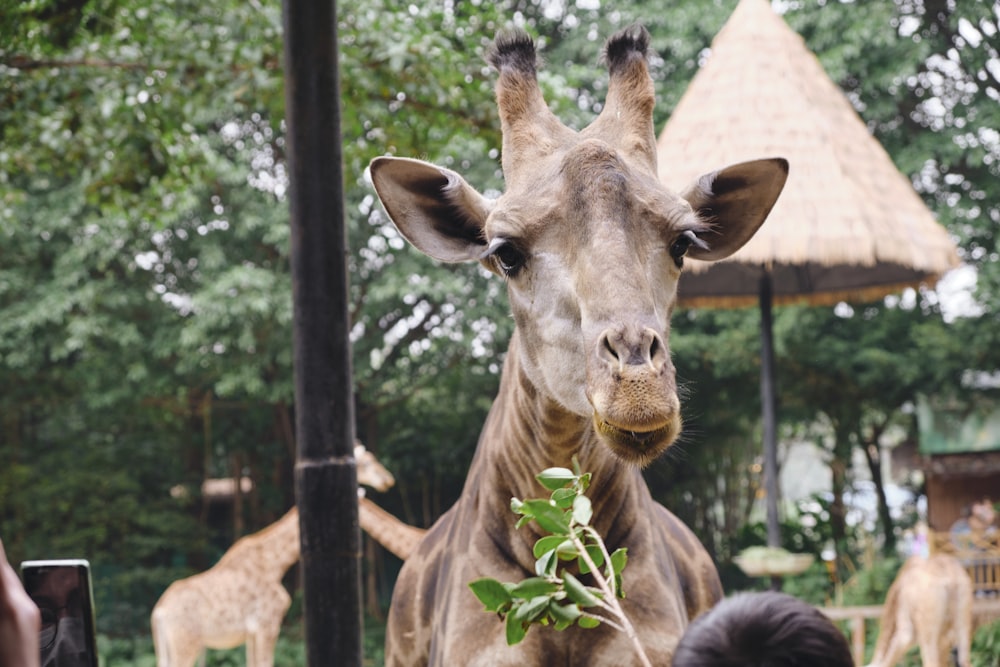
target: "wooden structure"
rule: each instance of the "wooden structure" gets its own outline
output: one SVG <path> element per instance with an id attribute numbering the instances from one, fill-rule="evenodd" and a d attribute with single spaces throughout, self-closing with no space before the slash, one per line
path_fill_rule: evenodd
<path id="1" fill-rule="evenodd" d="M 945 553 L 955 556 L 967 570 L 973 582 L 975 594 L 980 597 L 1000 600 L 1000 530 L 987 535 L 976 535 L 969 533 L 957 535 L 947 532 L 932 532 L 930 541 L 931 553 Z"/>
<path id="2" fill-rule="evenodd" d="M 681 186 L 708 169 L 764 155 L 784 156 L 790 163 L 788 183 L 764 226 L 742 249 L 720 262 L 687 261 L 678 289 L 678 302 L 685 307 L 732 307 L 759 304 L 761 315 L 761 389 L 768 546 L 779 546 L 777 437 L 774 359 L 771 318 L 772 306 L 790 303 L 833 304 L 843 300 L 868 301 L 913 285 L 933 285 L 939 276 L 960 264 L 954 243 L 877 140 L 847 98 L 799 36 L 775 13 L 767 0 L 741 0 L 730 18 L 712 42 L 710 57 L 691 82 L 658 139 L 659 178 L 669 187 Z"/>
<path id="3" fill-rule="evenodd" d="M 923 397 L 918 403 L 917 413 L 920 436 L 919 448 L 928 504 L 929 546 L 932 553 L 941 552 L 955 555 L 970 573 L 978 596 L 1000 596 L 1000 525 L 994 520 L 993 525 L 976 532 L 957 532 L 953 529 L 957 523 L 966 519 L 972 505 L 980 500 L 1000 501 L 1000 408 L 993 403 L 974 396 L 961 402 L 932 401 Z"/>
<path id="4" fill-rule="evenodd" d="M 972 503 L 986 497 L 995 502 L 1000 501 L 1000 407 L 991 401 L 970 399 L 957 402 L 932 401 L 923 397 L 918 401 L 917 414 L 920 435 L 919 447 L 928 503 L 928 525 L 934 532 L 947 533 Z"/>

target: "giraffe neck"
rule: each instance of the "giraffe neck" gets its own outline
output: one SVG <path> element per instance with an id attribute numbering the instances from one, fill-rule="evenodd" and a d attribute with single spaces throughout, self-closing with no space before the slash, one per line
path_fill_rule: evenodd
<path id="1" fill-rule="evenodd" d="M 403 522 L 365 497 L 359 499 L 359 520 L 361 528 L 374 539 L 400 559 L 406 560 L 415 549 L 417 545 L 423 537 L 426 531 Z"/>
<path id="2" fill-rule="evenodd" d="M 300 555 L 299 536 L 299 525 L 297 508 L 293 507 L 282 518 L 258 532 L 244 537 L 237 541 L 219 562 L 219 566 L 250 570 L 272 580 L 281 578 L 288 569 L 298 560 Z"/>
<path id="3" fill-rule="evenodd" d="M 568 412 L 532 384 L 519 363 L 522 342 L 516 330 L 506 358 L 498 394 L 483 430 L 463 495 L 471 493 L 477 496 L 479 516 L 492 515 L 499 523 L 487 522 L 487 530 L 505 531 L 517 521 L 510 509 L 510 498 L 515 497 L 522 499 L 546 497 L 550 494 L 534 477 L 547 467 L 572 468 L 572 458 L 576 456 L 583 471 L 593 473 L 592 485 L 588 494 L 594 505 L 594 527 L 612 543 L 622 532 L 620 521 L 623 511 L 636 510 L 637 504 L 651 499 L 637 467 L 623 463 L 597 438 L 590 418 Z M 533 544 L 538 535 L 524 528 L 510 537 L 514 540 Z"/>

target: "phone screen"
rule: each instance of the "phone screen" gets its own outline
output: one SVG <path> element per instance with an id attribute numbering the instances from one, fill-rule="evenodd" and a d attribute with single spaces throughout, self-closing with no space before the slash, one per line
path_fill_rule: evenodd
<path id="1" fill-rule="evenodd" d="M 93 600 L 89 563 L 85 560 L 68 560 L 25 561 L 20 565 L 26 591 L 39 607 L 42 621 L 40 636 L 41 660 L 42 667 L 98 667 L 96 647 Z"/>

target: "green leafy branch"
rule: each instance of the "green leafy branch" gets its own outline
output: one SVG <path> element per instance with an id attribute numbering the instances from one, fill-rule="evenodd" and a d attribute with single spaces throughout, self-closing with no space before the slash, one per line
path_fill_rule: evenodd
<path id="1" fill-rule="evenodd" d="M 633 643 L 643 665 L 651 665 L 630 622 L 623 612 L 619 600 L 624 598 L 621 574 L 627 562 L 627 549 L 621 548 L 609 554 L 602 537 L 590 524 L 593 514 L 591 500 L 584 494 L 591 482 L 591 473 L 581 473 L 579 463 L 573 458 L 574 469 L 548 468 L 535 477 L 551 494 L 548 499 L 511 500 L 511 510 L 519 516 L 518 529 L 533 520 L 549 534 L 537 540 L 533 549 L 536 576 L 517 583 L 503 583 L 493 578 L 481 578 L 468 584 L 487 611 L 497 613 L 506 623 L 506 638 L 509 646 L 521 642 L 532 624 L 551 625 L 559 632 L 574 624 L 584 628 L 592 628 L 604 623 L 626 634 Z M 574 566 L 579 575 L 592 575 L 595 585 L 587 585 L 566 568 Z"/>

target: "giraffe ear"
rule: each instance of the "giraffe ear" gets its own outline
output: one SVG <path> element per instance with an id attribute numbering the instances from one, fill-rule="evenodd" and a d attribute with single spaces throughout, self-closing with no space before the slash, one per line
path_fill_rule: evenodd
<path id="1" fill-rule="evenodd" d="M 788 174 L 788 162 L 782 158 L 772 158 L 740 163 L 702 176 L 681 195 L 689 202 L 700 218 L 712 227 L 709 232 L 700 232 L 699 236 L 706 246 L 691 245 L 687 255 L 700 260 L 714 261 L 727 257 L 743 246 L 754 234 L 768 216 L 783 188 Z"/>
<path id="2" fill-rule="evenodd" d="M 417 248 L 434 259 L 446 262 L 461 262 L 478 260 L 486 249 L 484 227 L 492 202 L 477 191 L 455 172 L 423 161 L 403 158 L 379 157 L 371 161 L 370 174 L 376 191 L 386 211 L 401 234 Z"/>

